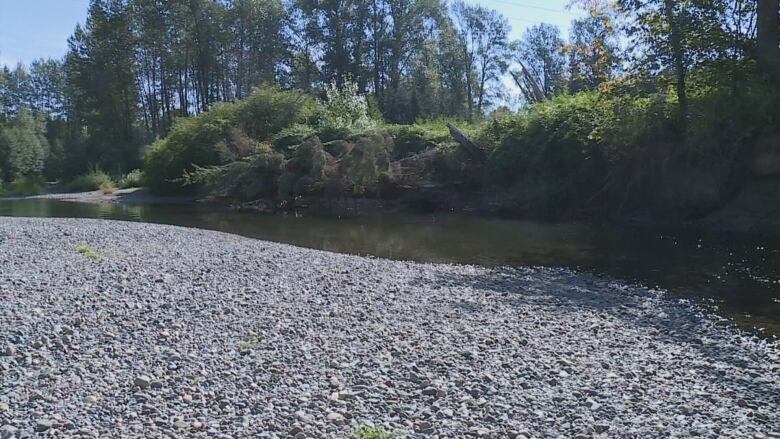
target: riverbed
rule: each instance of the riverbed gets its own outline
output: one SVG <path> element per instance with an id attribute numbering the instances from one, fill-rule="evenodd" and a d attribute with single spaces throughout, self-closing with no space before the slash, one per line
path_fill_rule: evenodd
<path id="1" fill-rule="evenodd" d="M 344 255 L 198 229 L 133 222 L 80 219 L 0 218 L 0 431 L 4 435 L 45 434 L 55 436 L 108 437 L 303 437 L 344 438 L 360 426 L 377 425 L 411 438 L 442 437 L 774 437 L 780 424 L 780 353 L 777 342 L 742 332 L 695 305 L 655 291 L 568 269 L 427 264 Z"/>
<path id="2" fill-rule="evenodd" d="M 769 336 L 780 334 L 780 239 L 760 234 L 709 231 L 682 227 L 649 227 L 607 224 L 560 224 L 475 217 L 451 214 L 419 215 L 374 215 L 343 218 L 287 215 L 266 215 L 236 211 L 213 205 L 166 203 L 170 200 L 147 199 L 141 196 L 128 203 L 89 203 L 47 199 L 0 200 L 0 215 L 13 216 L 102 218 L 170 224 L 224 231 L 261 239 L 342 253 L 423 262 L 473 264 L 487 267 L 506 266 L 537 266 L 570 268 L 663 290 L 676 297 L 689 299 L 733 320 L 742 328 Z"/>

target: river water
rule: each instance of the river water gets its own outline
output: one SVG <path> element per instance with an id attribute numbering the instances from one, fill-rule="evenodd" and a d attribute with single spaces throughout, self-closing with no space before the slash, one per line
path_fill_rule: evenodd
<path id="1" fill-rule="evenodd" d="M 673 295 L 694 299 L 728 317 L 744 328 L 768 335 L 780 335 L 780 239 L 753 234 L 707 231 L 679 228 L 659 228 L 588 224 L 563 224 L 470 217 L 449 214 L 372 216 L 352 218 L 335 218 L 262 215 L 203 205 L 141 205 L 80 203 L 47 199 L 0 200 L 0 216 L 104 218 L 170 224 L 224 231 L 256 238 L 337 252 L 415 261 L 517 266 L 526 265 L 569 267 L 666 290 Z"/>

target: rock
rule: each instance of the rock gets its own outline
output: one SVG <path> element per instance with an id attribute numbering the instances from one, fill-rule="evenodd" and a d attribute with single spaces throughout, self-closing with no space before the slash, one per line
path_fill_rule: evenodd
<path id="1" fill-rule="evenodd" d="M 10 439 L 16 436 L 19 430 L 17 427 L 10 425 L 7 424 L 0 427 L 0 439 Z"/>
<path id="2" fill-rule="evenodd" d="M 152 379 L 148 376 L 144 375 L 140 375 L 135 378 L 133 382 L 134 386 L 135 386 L 141 389 L 145 389 L 149 388 L 152 382 Z"/>
<path id="3" fill-rule="evenodd" d="M 344 423 L 344 417 L 341 413 L 331 412 L 327 414 L 327 420 L 335 424 L 336 424 L 340 425 Z"/>
<path id="4" fill-rule="evenodd" d="M 34 426 L 34 430 L 37 432 L 44 432 L 52 428 L 53 428 L 54 424 L 52 421 L 46 419 L 37 420 Z"/>
<path id="5" fill-rule="evenodd" d="M 424 395 L 431 396 L 436 396 L 438 392 L 438 390 L 434 388 L 427 388 L 422 391 L 423 396 Z"/>
<path id="6" fill-rule="evenodd" d="M 321 252 L 215 232 L 150 224 L 76 219 L 0 218 L 0 268 L 0 312 L 0 350 L 13 345 L 13 356 L 0 351 L 0 405 L 0 436 L 10 437 L 251 437 L 266 438 L 345 437 L 361 425 L 377 425 L 410 437 L 542 438 L 547 437 L 751 437 L 760 432 L 771 438 L 780 423 L 780 404 L 774 392 L 780 385 L 780 351 L 776 340 L 738 331 L 695 304 L 639 286 L 567 269 L 420 264 Z M 106 255 L 98 262 L 87 262 L 73 247 L 84 240 Z M 243 356 L 235 347 L 235 340 L 249 340 L 256 346 Z M 35 433 L 36 420 L 46 418 L 52 425 L 46 432 Z M 64 229 L 80 239 L 62 239 Z M 68 349 L 59 351 L 57 339 Z"/>
<path id="7" fill-rule="evenodd" d="M 0 356 L 14 356 L 16 353 L 16 348 L 12 345 L 8 345 L 0 349 Z"/>
<path id="8" fill-rule="evenodd" d="M 0 402 L 0 413 L 2 413 L 6 412 L 10 410 L 10 408 L 8 404 L 4 402 Z"/>
<path id="9" fill-rule="evenodd" d="M 305 424 L 309 424 L 313 423 L 314 419 L 312 416 L 306 414 L 305 412 L 301 411 L 296 411 L 295 414 L 296 419 L 301 422 Z"/>
<path id="10" fill-rule="evenodd" d="M 422 434 L 431 434 L 435 431 L 434 430 L 432 426 L 429 422 L 421 421 L 423 422 L 418 422 L 414 424 L 414 428 L 415 432 Z"/>

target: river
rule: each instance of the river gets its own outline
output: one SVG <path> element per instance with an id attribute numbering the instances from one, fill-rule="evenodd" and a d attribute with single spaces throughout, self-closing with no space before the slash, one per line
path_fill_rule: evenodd
<path id="1" fill-rule="evenodd" d="M 780 334 L 780 238 L 733 232 L 717 232 L 686 228 L 668 228 L 587 224 L 559 224 L 462 216 L 453 214 L 368 216 L 351 218 L 263 215 L 235 211 L 208 205 L 157 205 L 95 204 L 45 199 L 22 199 L 18 200 L 0 200 L 0 216 L 65 217 L 101 218 L 150 222 L 218 230 L 256 238 L 337 252 L 425 262 L 520 266 L 525 265 L 569 267 L 665 290 L 681 298 L 692 299 L 733 319 L 739 326 L 767 335 Z"/>

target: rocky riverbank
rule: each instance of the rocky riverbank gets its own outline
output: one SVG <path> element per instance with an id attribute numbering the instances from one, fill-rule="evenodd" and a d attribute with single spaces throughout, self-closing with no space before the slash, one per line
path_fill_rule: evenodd
<path id="1" fill-rule="evenodd" d="M 73 437 L 348 437 L 358 425 L 379 425 L 409 437 L 771 437 L 780 433 L 780 351 L 777 343 L 743 334 L 688 304 L 668 299 L 663 294 L 565 270 L 525 268 L 501 269 L 407 263 L 328 253 L 208 231 L 160 225 L 79 219 L 0 219 L 0 437 L 26 437 L 37 433 Z"/>

